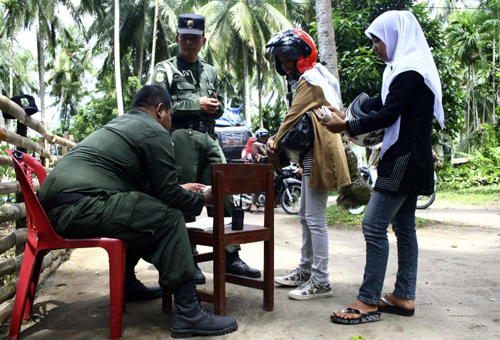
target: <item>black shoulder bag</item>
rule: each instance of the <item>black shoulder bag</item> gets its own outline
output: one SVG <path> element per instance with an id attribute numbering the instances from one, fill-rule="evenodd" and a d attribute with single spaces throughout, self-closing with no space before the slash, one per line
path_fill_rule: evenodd
<path id="1" fill-rule="evenodd" d="M 281 140 L 281 144 L 284 148 L 295 151 L 304 151 L 309 149 L 313 147 L 314 143 L 314 133 L 312 120 L 309 112 L 306 112 L 301 118 L 286 134 Z"/>

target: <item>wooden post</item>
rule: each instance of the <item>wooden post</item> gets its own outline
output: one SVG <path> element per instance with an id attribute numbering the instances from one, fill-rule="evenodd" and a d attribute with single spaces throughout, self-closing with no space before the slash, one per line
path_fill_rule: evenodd
<path id="1" fill-rule="evenodd" d="M 62 155 L 64 156 L 69 150 L 69 148 L 65 146 L 62 146 Z M 63 134 L 63 138 L 68 139 L 69 139 L 69 132 L 67 131 L 66 130 Z"/>

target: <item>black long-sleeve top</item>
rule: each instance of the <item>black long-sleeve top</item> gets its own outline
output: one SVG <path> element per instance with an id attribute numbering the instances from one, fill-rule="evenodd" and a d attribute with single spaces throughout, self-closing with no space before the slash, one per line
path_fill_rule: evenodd
<path id="1" fill-rule="evenodd" d="M 434 168 L 431 144 L 432 121 L 434 106 L 434 94 L 425 83 L 422 75 L 415 71 L 407 71 L 397 75 L 390 85 L 384 106 L 379 96 L 372 104 L 372 112 L 364 118 L 346 120 L 346 126 L 350 135 L 354 136 L 383 128 L 391 127 L 401 115 L 400 131 L 398 139 L 385 153 L 378 166 L 378 178 L 375 185 L 374 190 L 387 194 L 431 194 L 434 189 Z"/>

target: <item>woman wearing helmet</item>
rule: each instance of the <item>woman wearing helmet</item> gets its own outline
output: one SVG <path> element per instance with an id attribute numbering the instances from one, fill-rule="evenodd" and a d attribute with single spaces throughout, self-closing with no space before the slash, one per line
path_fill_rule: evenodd
<path id="1" fill-rule="evenodd" d="M 433 114 L 444 128 L 444 118 L 440 78 L 424 34 L 414 15 L 407 11 L 389 11 L 376 18 L 364 33 L 373 40 L 373 50 L 387 65 L 383 77 L 381 95 L 373 107 L 374 112 L 363 118 L 354 118 L 343 121 L 343 114 L 335 108 L 332 120 L 324 125 L 332 132 L 348 131 L 351 137 L 381 128 L 385 128 L 378 170 L 378 177 L 362 223 L 367 247 L 366 263 L 363 281 L 356 300 L 344 310 L 334 312 L 331 318 L 334 323 L 356 324 L 380 320 L 380 311 L 406 316 L 414 316 L 418 253 L 415 223 L 415 214 L 417 195 L 430 195 L 433 190 L 433 161 L 431 143 L 432 122 Z M 397 238 L 398 264 L 395 287 L 392 293 L 381 299 L 381 295 L 387 266 L 389 246 L 386 232 L 390 222 Z"/>
<path id="2" fill-rule="evenodd" d="M 267 148 L 270 162 L 281 168 L 279 156 L 282 151 L 280 143 L 290 128 L 296 124 L 306 112 L 310 112 L 314 133 L 314 147 L 308 150 L 299 162 L 303 168 L 302 191 L 299 213 L 299 219 L 302 226 L 302 238 L 301 259 L 296 269 L 282 276 L 275 277 L 275 282 L 287 286 L 298 287 L 288 293 L 291 299 L 306 300 L 332 296 L 328 270 L 329 253 L 328 234 L 326 219 L 326 208 L 329 192 L 350 184 L 350 177 L 347 166 L 346 158 L 340 135 L 331 134 L 321 126 L 319 118 L 314 112 L 319 115 L 321 106 L 326 105 L 340 106 L 340 91 L 337 79 L 320 63 L 316 63 L 317 53 L 316 46 L 313 40 L 306 32 L 296 29 L 291 29 L 280 32 L 273 36 L 267 44 L 266 57 L 269 61 L 274 62 L 278 73 L 287 77 L 289 88 L 295 90 L 293 101 L 276 135 L 268 139 Z"/>
<path id="3" fill-rule="evenodd" d="M 268 163 L 268 158 L 266 148 L 266 143 L 268 139 L 269 135 L 268 129 L 261 128 L 256 131 L 255 136 L 256 142 L 252 143 L 251 150 L 252 163 Z M 260 194 L 255 192 L 252 196 L 252 200 L 250 210 L 251 214 L 252 213 L 259 211 L 259 210 L 256 204 Z"/>

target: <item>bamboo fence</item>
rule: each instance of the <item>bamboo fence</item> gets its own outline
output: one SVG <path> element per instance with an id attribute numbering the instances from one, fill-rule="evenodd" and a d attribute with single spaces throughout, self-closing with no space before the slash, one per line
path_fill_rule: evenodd
<path id="1" fill-rule="evenodd" d="M 63 157 L 50 154 L 50 145 L 61 145 L 63 155 L 77 145 L 66 132 L 64 138 L 47 131 L 46 124 L 27 115 L 21 107 L 4 96 L 0 95 L 0 110 L 8 113 L 22 123 L 39 134 L 40 143 L 33 141 L 6 129 L 3 123 L 3 117 L 0 111 L 0 142 L 5 142 L 11 144 L 11 148 L 22 148 L 40 156 L 41 161 L 47 173 Z M 0 278 L 4 282 L 14 274 L 16 274 L 16 278 L 0 287 L 0 309 L 0 326 L 4 325 L 11 317 L 18 280 L 17 279 L 22 262 L 23 254 L 18 254 L 14 257 L 8 257 L 0 263 Z M 22 192 L 18 181 L 6 181 L 2 180 L 0 187 L 0 195 L 16 194 L 16 203 L 6 203 L 0 205 L 0 223 L 9 223 L 16 222 L 16 225 L 26 225 L 26 208 L 21 196 Z M 13 232 L 0 239 L 0 255 L 4 254 L 14 248 L 23 250 L 27 237 L 27 227 L 17 229 Z M 60 264 L 64 250 L 54 250 L 45 255 L 39 282 L 43 281 Z M 10 155 L 0 155 L 0 166 L 7 167 L 14 167 Z M 38 190 L 39 184 L 34 180 L 34 188 Z"/>

